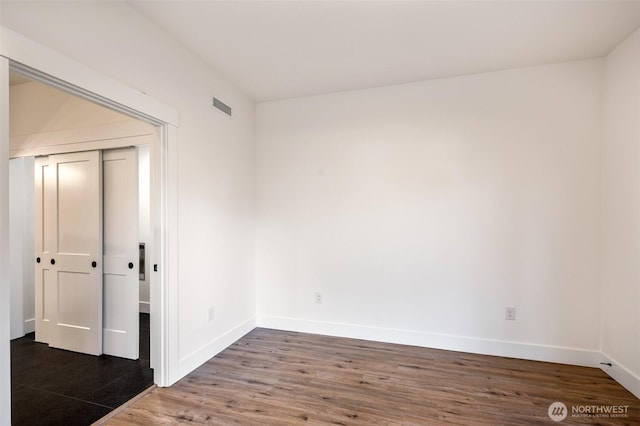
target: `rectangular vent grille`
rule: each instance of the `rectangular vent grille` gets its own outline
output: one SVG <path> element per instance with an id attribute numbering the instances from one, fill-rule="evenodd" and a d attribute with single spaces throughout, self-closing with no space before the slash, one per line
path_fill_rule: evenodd
<path id="1" fill-rule="evenodd" d="M 218 99 L 214 97 L 213 100 L 213 106 L 229 116 L 233 115 L 232 114 L 232 108 L 223 102 Z"/>

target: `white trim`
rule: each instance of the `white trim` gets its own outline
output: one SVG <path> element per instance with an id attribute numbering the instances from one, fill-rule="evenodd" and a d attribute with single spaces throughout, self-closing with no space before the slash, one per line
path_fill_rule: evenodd
<path id="1" fill-rule="evenodd" d="M 0 26 L 0 38 L 2 42 L 0 55 L 12 61 L 12 68 L 23 66 L 41 75 L 46 80 L 46 76 L 55 76 L 59 81 L 54 85 L 65 90 L 65 83 L 69 83 L 72 89 L 82 88 L 82 91 L 73 93 L 82 97 L 86 92 L 93 101 L 122 112 L 127 111 L 130 116 L 132 112 L 141 113 L 155 120 L 176 126 L 179 122 L 179 115 L 176 109 L 159 102 L 145 94 L 97 72 L 83 64 L 65 56 L 5 27 Z M 96 94 L 102 97 L 99 101 L 92 94 Z"/>
<path id="2" fill-rule="evenodd" d="M 29 319 L 25 319 L 24 324 L 24 333 L 27 334 L 35 331 L 35 318 L 31 318 Z"/>
<path id="3" fill-rule="evenodd" d="M 9 67 L 9 61 L 0 57 L 0 425 L 11 425 L 11 384 L 10 361 L 10 321 L 9 266 L 8 258 L 9 254 L 9 163 L 8 155 L 9 145 L 9 101 L 8 97 Z"/>
<path id="4" fill-rule="evenodd" d="M 247 320 L 239 324 L 223 335 L 215 339 L 189 354 L 180 359 L 180 367 L 179 365 L 180 378 L 185 376 L 231 345 L 256 327 L 256 318 L 252 317 Z"/>
<path id="5" fill-rule="evenodd" d="M 272 316 L 259 316 L 258 321 L 258 327 L 350 338 L 447 350 L 513 358 L 559 363 L 591 367 L 596 367 L 601 360 L 599 351 L 554 346 L 478 338 L 408 330 L 366 326 L 342 323 L 325 322 Z"/>
<path id="6" fill-rule="evenodd" d="M 612 363 L 611 367 L 601 364 L 599 365 L 602 370 L 617 382 L 638 398 L 640 399 L 640 377 L 632 372 L 626 367 L 618 362 L 613 358 L 603 352 L 601 355 L 600 363 Z"/>
<path id="7" fill-rule="evenodd" d="M 154 381 L 160 386 L 169 386 L 178 380 L 178 252 L 177 141 L 178 129 L 170 124 L 156 128 L 156 139 L 162 143 L 152 144 L 150 153 L 151 179 L 151 239 L 154 243 L 151 248 L 149 284 L 150 288 L 150 315 L 152 335 L 151 344 L 151 366 L 154 370 Z M 154 271 L 154 265 L 158 265 L 158 270 Z"/>
<path id="8" fill-rule="evenodd" d="M 167 267 L 165 281 L 177 284 L 165 287 L 165 324 L 167 335 L 171 338 L 167 340 L 166 348 L 168 352 L 168 385 L 172 384 L 180 379 L 178 356 L 179 352 L 179 294 L 178 287 L 179 275 L 178 262 L 179 258 L 178 197 L 178 129 L 173 126 L 167 126 L 167 143 L 166 168 L 163 174 L 166 179 L 164 187 L 166 190 L 163 207 L 160 211 L 167 214 L 163 225 L 167 239 L 165 245 L 166 250 L 164 263 Z"/>

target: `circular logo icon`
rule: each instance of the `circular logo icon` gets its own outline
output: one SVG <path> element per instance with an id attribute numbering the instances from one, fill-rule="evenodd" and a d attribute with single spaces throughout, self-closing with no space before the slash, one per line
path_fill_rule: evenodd
<path id="1" fill-rule="evenodd" d="M 553 402 L 548 409 L 548 415 L 550 419 L 556 422 L 559 422 L 563 420 L 567 417 L 568 412 L 567 408 L 565 404 L 561 402 Z"/>

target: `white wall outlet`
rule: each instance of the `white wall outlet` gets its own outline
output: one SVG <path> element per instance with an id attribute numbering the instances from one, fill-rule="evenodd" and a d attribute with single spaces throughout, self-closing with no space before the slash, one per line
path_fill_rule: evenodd
<path id="1" fill-rule="evenodd" d="M 315 295 L 315 303 L 318 304 L 322 304 L 322 293 L 318 292 L 316 292 Z"/>
<path id="2" fill-rule="evenodd" d="M 208 321 L 210 321 L 214 320 L 214 307 L 212 306 L 211 305 L 208 309 Z"/>
<path id="3" fill-rule="evenodd" d="M 508 320 L 515 320 L 515 307 L 506 307 L 505 310 L 505 319 Z"/>

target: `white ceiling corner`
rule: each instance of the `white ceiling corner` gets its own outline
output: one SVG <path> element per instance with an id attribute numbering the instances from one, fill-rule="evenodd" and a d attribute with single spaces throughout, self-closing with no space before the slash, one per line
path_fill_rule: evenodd
<path id="1" fill-rule="evenodd" d="M 271 100 L 387 85 L 555 62 L 602 57 L 640 26 L 640 1 L 582 1 L 578 0 L 532 1 L 413 1 L 406 0 L 368 1 L 301 0 L 207 1 L 175 0 L 158 2 L 129 1 L 133 8 L 166 31 L 257 101 Z"/>

